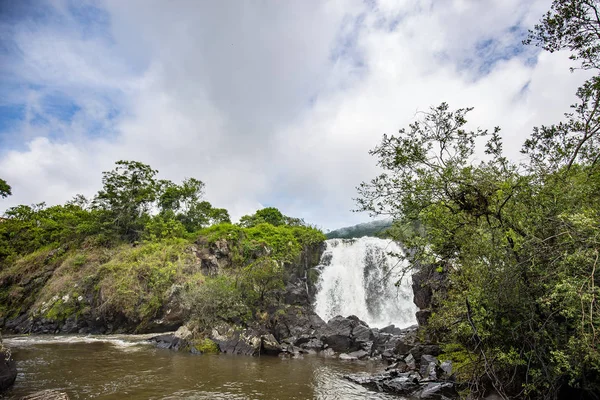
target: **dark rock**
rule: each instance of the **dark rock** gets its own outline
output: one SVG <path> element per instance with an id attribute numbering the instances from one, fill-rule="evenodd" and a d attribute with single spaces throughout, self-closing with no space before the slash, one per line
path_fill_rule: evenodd
<path id="1" fill-rule="evenodd" d="M 0 351 L 0 392 L 4 391 L 14 384 L 17 374 L 16 363 L 12 358 L 9 350 L 3 347 Z"/>
<path id="2" fill-rule="evenodd" d="M 221 352 L 230 354 L 247 355 L 259 355 L 262 347 L 262 335 L 258 332 L 250 328 L 241 330 L 225 324 L 213 328 L 210 337 L 218 346 Z"/>
<path id="3" fill-rule="evenodd" d="M 179 350 L 185 342 L 182 339 L 172 334 L 167 334 L 165 335 L 160 335 L 150 338 L 149 341 L 156 343 L 157 347 L 162 349 Z"/>
<path id="4" fill-rule="evenodd" d="M 423 326 L 427 325 L 428 321 L 431 316 L 431 310 L 425 309 L 427 310 L 420 310 L 416 312 L 416 317 L 417 321 L 420 326 Z"/>
<path id="5" fill-rule="evenodd" d="M 380 329 L 379 332 L 384 333 L 386 333 L 394 335 L 399 335 L 402 333 L 402 329 L 395 327 L 395 325 L 391 324 L 393 325 L 390 325 Z"/>
<path id="6" fill-rule="evenodd" d="M 352 336 L 355 342 L 367 342 L 371 341 L 375 338 L 371 329 L 367 326 L 362 325 L 358 325 L 352 329 Z"/>
<path id="7" fill-rule="evenodd" d="M 412 287 L 414 296 L 413 299 L 414 304 L 420 309 L 426 309 L 430 307 L 432 299 L 433 293 L 431 288 L 428 283 L 430 271 L 425 268 L 415 272 L 412 276 Z"/>
<path id="8" fill-rule="evenodd" d="M 271 355 L 275 355 L 279 354 L 282 350 L 282 346 L 278 342 L 272 334 L 261 335 L 261 353 Z"/>
<path id="9" fill-rule="evenodd" d="M 284 339 L 294 337 L 307 339 L 318 336 L 317 333 L 324 328 L 325 323 L 318 315 L 308 308 L 295 306 L 291 306 L 279 311 L 271 318 L 270 325 L 270 330 L 278 341 L 283 341 Z"/>
<path id="10" fill-rule="evenodd" d="M 439 400 L 445 400 L 457 397 L 456 389 L 454 383 L 450 382 L 431 382 L 426 384 L 424 388 L 418 393 L 418 399 Z"/>
<path id="11" fill-rule="evenodd" d="M 306 283 L 300 280 L 296 280 L 295 282 L 289 282 L 285 288 L 284 297 L 285 304 L 305 306 L 307 307 L 310 306 L 310 299 Z"/>
<path id="12" fill-rule="evenodd" d="M 387 371 L 383 373 L 374 375 L 364 374 L 357 374 L 345 376 L 345 378 L 353 382 L 374 390 L 388 392 L 403 395 L 411 394 L 420 388 L 418 374 L 414 372 L 400 373 L 394 370 L 395 371 Z"/>
<path id="13" fill-rule="evenodd" d="M 420 364 L 420 373 L 422 377 L 431 379 L 430 376 L 431 374 L 435 374 L 435 367 L 439 361 L 434 356 L 428 355 L 421 355 Z M 432 379 L 436 379 L 435 375 Z M 432 367 L 433 364 L 433 369 Z"/>
<path id="14" fill-rule="evenodd" d="M 411 370 L 415 370 L 416 368 L 416 362 L 413 355 L 411 354 L 410 354 L 405 357 L 404 361 L 406 364 L 408 369 Z"/>

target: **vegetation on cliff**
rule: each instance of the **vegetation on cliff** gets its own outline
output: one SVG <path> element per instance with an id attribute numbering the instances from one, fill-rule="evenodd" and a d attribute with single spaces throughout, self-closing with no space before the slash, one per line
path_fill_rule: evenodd
<path id="1" fill-rule="evenodd" d="M 240 225 L 231 224 L 227 211 L 213 206 L 202 199 L 204 183 L 192 177 L 179 184 L 156 178 L 157 171 L 140 162 L 118 161 L 114 170 L 103 173 L 103 189 L 91 200 L 78 196 L 64 205 L 46 207 L 44 203 L 31 206 L 21 205 L 7 210 L 0 226 L 0 318 L 5 322 L 23 315 L 28 318 L 55 321 L 60 324 L 67 320 L 98 320 L 102 324 L 124 331 L 142 331 L 155 329 L 156 319 L 167 319 L 163 323 L 181 324 L 182 319 L 193 318 L 202 329 L 217 321 L 247 323 L 263 310 L 279 301 L 285 279 L 293 272 L 293 266 L 302 262 L 302 257 L 325 239 L 323 233 L 298 219 L 285 216 L 275 208 L 267 208 L 242 218 Z M 3 193 L 11 194 L 7 184 Z"/>
<path id="2" fill-rule="evenodd" d="M 598 344 L 600 328 L 599 277 L 598 273 L 600 222 L 600 81 L 598 58 L 600 54 L 600 23 L 597 0 L 557 0 L 527 41 L 550 51 L 569 49 L 582 68 L 597 72 L 577 90 L 578 101 L 560 124 L 536 128 L 521 150 L 528 160 L 518 165 L 504 157 L 499 129 L 468 131 L 466 119 L 471 108 L 453 110 L 445 103 L 432 109 L 397 135 L 384 135 L 382 142 L 372 152 L 386 173 L 359 187 L 359 208 L 374 214 L 392 216 L 400 227 L 417 220 L 422 224 L 419 230 L 391 230 L 412 252 L 412 266 L 445 275 L 448 288 L 437 292 L 427 334 L 445 344 L 446 354 L 459 368 L 459 377 L 468 382 L 471 395 L 482 396 L 491 388 L 504 398 L 550 398 L 576 396 L 595 398 L 600 391 L 600 348 Z M 485 138 L 485 160 L 475 165 L 476 146 Z"/>

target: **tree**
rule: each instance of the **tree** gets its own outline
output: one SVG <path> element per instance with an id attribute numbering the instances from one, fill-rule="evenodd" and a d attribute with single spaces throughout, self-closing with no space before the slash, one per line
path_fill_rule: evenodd
<path id="1" fill-rule="evenodd" d="M 298 218 L 289 217 L 282 214 L 281 211 L 274 207 L 269 207 L 258 210 L 254 215 L 247 215 L 240 218 L 240 225 L 244 227 L 252 227 L 263 223 L 267 223 L 276 226 L 286 225 L 291 226 L 305 226 L 306 224 L 302 219 Z"/>
<path id="2" fill-rule="evenodd" d="M 599 4 L 597 0 L 554 0 L 550 10 L 534 28 L 524 42 L 526 44 L 534 44 L 550 52 L 554 52 L 565 49 L 571 52 L 571 59 L 580 62 L 583 69 L 600 69 L 600 47 L 598 43 L 600 36 L 600 15 Z"/>
<path id="3" fill-rule="evenodd" d="M 0 180 L 0 196 L 1 198 L 5 198 L 12 194 L 11 189 L 11 188 L 5 180 L 1 179 Z"/>
<path id="4" fill-rule="evenodd" d="M 116 161 L 115 170 L 104 172 L 102 177 L 103 189 L 99 191 L 94 200 L 95 207 L 104 211 L 104 221 L 110 228 L 114 227 L 120 235 L 128 240 L 137 240 L 141 236 L 144 226 L 144 221 L 157 197 L 159 186 L 155 178 L 157 172 L 148 165 L 135 161 Z"/>
<path id="5" fill-rule="evenodd" d="M 466 129 L 466 116 L 471 109 L 451 111 L 445 103 L 424 114 L 396 136 L 384 136 L 381 144 L 372 151 L 384 173 L 359 187 L 358 209 L 375 214 L 392 215 L 398 227 L 420 221 L 420 230 L 390 230 L 410 251 L 411 265 L 425 272 L 433 270 L 445 276 L 449 286 L 447 290 L 436 293 L 434 299 L 435 311 L 429 322 L 428 333 L 443 343 L 447 357 L 454 360 L 460 378 L 470 382 L 472 395 L 483 395 L 486 386 L 492 386 L 504 399 L 512 396 L 551 398 L 574 388 L 589 394 L 597 391 L 600 374 L 600 356 L 596 331 L 600 332 L 600 306 L 597 301 L 599 280 L 595 272 L 600 248 L 595 241 L 600 234 L 600 170 L 592 159 L 585 163 L 562 164 L 562 168 L 542 174 L 531 172 L 521 173 L 519 166 L 504 158 L 498 128 L 491 132 Z M 487 137 L 487 161 L 474 165 L 475 144 L 480 137 Z M 532 163 L 552 154 L 551 147 L 537 149 L 539 157 L 532 158 Z M 573 158 L 572 154 L 565 154 L 564 160 Z"/>

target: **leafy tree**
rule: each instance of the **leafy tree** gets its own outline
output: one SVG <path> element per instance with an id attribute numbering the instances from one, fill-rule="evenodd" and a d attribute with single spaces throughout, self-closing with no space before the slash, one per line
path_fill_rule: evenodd
<path id="1" fill-rule="evenodd" d="M 268 207 L 257 211 L 252 215 L 248 215 L 241 217 L 239 224 L 244 227 L 252 227 L 260 224 L 267 223 L 276 226 L 286 225 L 291 226 L 305 226 L 306 224 L 302 219 L 290 217 L 283 215 L 280 210 L 274 207 Z"/>
<path id="2" fill-rule="evenodd" d="M 1 179 L 0 180 L 0 196 L 1 198 L 5 198 L 12 194 L 11 189 L 11 188 L 5 180 Z"/>
<path id="3" fill-rule="evenodd" d="M 137 240 L 143 232 L 144 223 L 153 204 L 157 198 L 159 186 L 155 178 L 157 172 L 148 165 L 135 161 L 117 161 L 115 169 L 111 171 L 103 172 L 103 189 L 99 191 L 94 201 L 95 207 L 104 211 L 104 223 L 110 228 L 114 227 L 121 236 L 128 240 Z"/>

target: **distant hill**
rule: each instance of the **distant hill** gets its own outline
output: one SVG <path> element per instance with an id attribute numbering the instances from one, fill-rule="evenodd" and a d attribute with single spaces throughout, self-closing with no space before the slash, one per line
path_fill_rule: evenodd
<path id="1" fill-rule="evenodd" d="M 360 224 L 353 226 L 341 228 L 330 232 L 326 234 L 328 239 L 339 238 L 357 238 L 367 236 L 378 236 L 392 225 L 392 220 L 378 220 L 374 221 Z"/>

